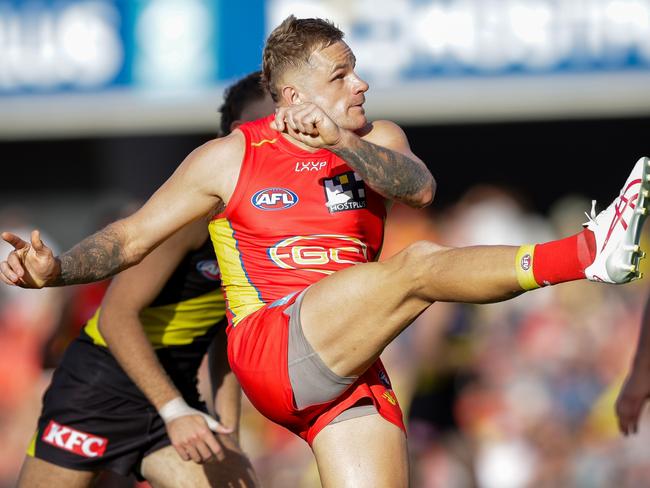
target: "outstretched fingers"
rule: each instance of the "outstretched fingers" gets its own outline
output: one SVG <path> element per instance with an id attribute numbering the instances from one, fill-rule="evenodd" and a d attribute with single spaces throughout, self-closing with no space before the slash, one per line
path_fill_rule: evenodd
<path id="1" fill-rule="evenodd" d="M 0 263 L 0 279 L 5 283 L 11 285 L 18 285 L 21 279 L 24 275 L 24 269 L 18 253 L 23 253 L 29 249 L 29 243 L 28 243 L 13 233 L 7 232 L 3 232 L 1 235 L 2 239 L 14 247 L 14 250 L 10 252 L 6 260 Z"/>
<path id="2" fill-rule="evenodd" d="M 19 279 L 23 277 L 25 272 L 24 269 L 23 264 L 17 252 L 16 251 L 12 251 L 7 258 L 7 262 L 11 270 L 16 274 Z"/>
<path id="3" fill-rule="evenodd" d="M 2 232 L 1 235 L 2 239 L 14 247 L 15 251 L 16 250 L 22 249 L 30 245 L 28 243 L 16 235 L 12 233 L 8 232 Z"/>
<path id="4" fill-rule="evenodd" d="M 17 284 L 19 278 L 9 267 L 8 263 L 5 261 L 0 262 L 0 280 L 6 284 L 13 286 Z"/>
<path id="5" fill-rule="evenodd" d="M 31 245 L 34 250 L 38 253 L 40 253 L 49 249 L 44 244 L 41 239 L 40 235 L 40 231 L 36 230 L 33 230 L 31 234 Z"/>

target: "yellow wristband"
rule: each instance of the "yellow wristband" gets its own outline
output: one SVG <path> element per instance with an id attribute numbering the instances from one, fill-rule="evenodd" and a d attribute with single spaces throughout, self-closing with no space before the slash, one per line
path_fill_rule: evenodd
<path id="1" fill-rule="evenodd" d="M 520 286 L 523 290 L 531 290 L 541 287 L 535 280 L 533 272 L 534 249 L 536 245 L 532 244 L 519 246 L 516 256 L 515 266 L 517 279 Z"/>

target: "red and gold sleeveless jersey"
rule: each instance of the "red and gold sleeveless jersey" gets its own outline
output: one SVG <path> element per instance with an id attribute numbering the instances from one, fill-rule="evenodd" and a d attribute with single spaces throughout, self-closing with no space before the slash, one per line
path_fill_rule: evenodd
<path id="1" fill-rule="evenodd" d="M 245 136 L 246 149 L 236 188 L 225 210 L 210 222 L 209 229 L 221 270 L 230 324 L 235 325 L 246 316 L 267 304 L 300 290 L 334 272 L 352 265 L 376 260 L 381 247 L 386 210 L 383 198 L 367 186 L 343 160 L 328 150 L 306 151 L 294 145 L 269 126 L 272 116 L 239 126 Z"/>

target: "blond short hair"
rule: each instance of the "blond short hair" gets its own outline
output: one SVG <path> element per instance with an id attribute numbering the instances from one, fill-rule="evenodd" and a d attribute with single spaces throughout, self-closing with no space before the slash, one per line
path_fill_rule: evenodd
<path id="1" fill-rule="evenodd" d="M 316 50 L 325 48 L 343 39 L 344 35 L 333 23 L 325 19 L 313 18 L 298 19 L 291 15 L 272 31 L 267 40 L 263 53 L 263 80 L 275 102 L 279 100 L 278 88 L 277 84 L 286 70 L 290 68 L 299 68 L 307 64 L 312 53 Z"/>

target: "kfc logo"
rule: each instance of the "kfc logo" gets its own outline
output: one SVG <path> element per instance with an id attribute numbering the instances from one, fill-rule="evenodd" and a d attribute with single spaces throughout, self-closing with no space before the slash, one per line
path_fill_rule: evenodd
<path id="1" fill-rule="evenodd" d="M 84 457 L 94 458 L 103 456 L 108 443 L 107 439 L 73 429 L 51 420 L 44 432 L 42 436 L 42 441 L 57 447 Z"/>

